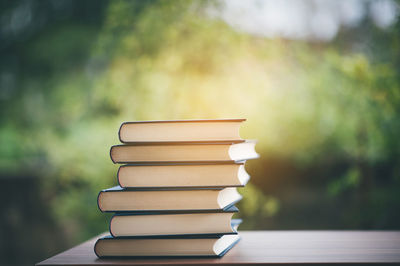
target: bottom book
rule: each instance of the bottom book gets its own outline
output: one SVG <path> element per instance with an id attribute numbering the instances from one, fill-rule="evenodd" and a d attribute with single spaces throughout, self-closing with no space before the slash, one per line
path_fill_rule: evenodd
<path id="1" fill-rule="evenodd" d="M 196 256 L 217 257 L 221 257 L 233 247 L 240 239 L 239 235 L 209 235 L 211 236 L 191 237 L 168 237 L 134 238 L 115 238 L 108 236 L 98 239 L 94 247 L 94 252 L 99 258 L 116 257 L 157 257 L 170 256 L 177 257 Z"/>

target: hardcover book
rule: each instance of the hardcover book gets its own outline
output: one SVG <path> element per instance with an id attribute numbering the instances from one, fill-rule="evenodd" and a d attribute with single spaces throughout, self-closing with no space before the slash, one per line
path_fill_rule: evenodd
<path id="1" fill-rule="evenodd" d="M 225 234 L 237 234 L 237 229 L 242 220 L 238 219 L 232 219 L 232 216 L 239 210 L 234 206 L 232 207 L 220 212 L 200 213 L 175 213 L 171 212 L 163 213 L 146 213 L 142 214 L 128 213 L 116 214 L 111 218 L 110 225 L 110 234 L 115 237 L 143 236 L 180 235 L 194 235 Z"/>
<path id="2" fill-rule="evenodd" d="M 161 144 L 147 145 L 143 144 L 131 145 L 116 145 L 111 147 L 110 154 L 111 159 L 115 163 L 177 163 L 206 163 L 210 162 L 231 163 L 238 162 L 259 157 L 255 150 L 256 141 L 245 141 L 247 142 L 233 144 L 225 143 L 213 143 L 191 144 Z"/>
<path id="3" fill-rule="evenodd" d="M 239 137 L 239 128 L 241 124 L 246 119 L 219 119 L 217 120 L 181 120 L 159 121 L 148 121 L 126 122 L 121 125 L 119 132 L 119 138 L 122 143 L 134 143 L 139 142 L 143 143 L 170 142 L 190 142 L 194 143 L 201 142 L 224 142 L 235 143 L 245 141 Z"/>
<path id="4" fill-rule="evenodd" d="M 160 257 L 180 256 L 218 257 L 222 256 L 240 240 L 239 235 L 214 235 L 216 236 L 200 237 L 180 237 L 134 238 L 114 238 L 110 236 L 98 239 L 94 247 L 95 254 L 100 258 L 109 257 Z"/>
<path id="5" fill-rule="evenodd" d="M 98 206 L 101 211 L 106 212 L 135 211 L 216 211 L 225 209 L 232 206 L 243 197 L 238 193 L 236 188 L 212 189 L 171 190 L 128 190 L 118 186 L 101 191 L 98 196 Z"/>
<path id="6" fill-rule="evenodd" d="M 119 185 L 124 188 L 177 188 L 206 187 L 241 187 L 245 185 L 250 178 L 245 169 L 243 163 L 239 163 L 237 164 L 222 164 L 182 165 L 176 164 L 154 165 L 124 165 L 120 167 L 117 174 Z"/>

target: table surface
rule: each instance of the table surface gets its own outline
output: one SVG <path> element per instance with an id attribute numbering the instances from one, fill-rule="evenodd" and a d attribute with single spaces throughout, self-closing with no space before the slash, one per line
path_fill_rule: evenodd
<path id="1" fill-rule="evenodd" d="M 120 265 L 189 264 L 193 265 L 212 264 L 292 264 L 327 263 L 332 264 L 383 263 L 400 263 L 400 231 L 240 231 L 241 241 L 222 258 L 189 258 L 159 259 L 155 258 L 147 259 L 98 259 L 94 253 L 93 247 L 97 237 L 73 248 L 41 262 L 36 265 Z"/>

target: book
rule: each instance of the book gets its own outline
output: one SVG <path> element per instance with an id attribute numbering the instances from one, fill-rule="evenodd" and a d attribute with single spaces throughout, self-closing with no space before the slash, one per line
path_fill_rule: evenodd
<path id="1" fill-rule="evenodd" d="M 220 119 L 216 120 L 181 120 L 159 121 L 149 121 L 127 122 L 122 123 L 119 130 L 119 138 L 122 143 L 127 143 L 146 142 L 150 143 L 161 142 L 191 142 L 195 143 L 200 142 L 227 142 L 231 143 L 236 142 L 243 142 L 239 135 L 239 130 L 241 123 L 246 119 Z"/>
<path id="2" fill-rule="evenodd" d="M 132 145 L 116 145 L 111 147 L 110 156 L 114 163 L 129 163 L 133 164 L 138 163 L 203 163 L 211 162 L 230 163 L 238 162 L 259 157 L 255 150 L 256 141 L 245 141 L 247 142 L 233 144 L 229 143 L 213 143 L 191 144 L 176 144 L 172 143 L 166 144 L 160 144 L 148 145 L 144 144 Z"/>
<path id="3" fill-rule="evenodd" d="M 239 235 L 214 235 L 216 236 L 200 237 L 181 237 L 133 238 L 114 238 L 110 236 L 98 239 L 94 247 L 94 251 L 97 256 L 101 258 L 108 257 L 162 257 L 171 256 L 176 257 L 178 256 L 221 257 L 237 243 L 240 239 Z"/>
<path id="4" fill-rule="evenodd" d="M 246 171 L 243 163 L 238 163 L 236 164 L 202 164 L 198 165 L 194 164 L 186 165 L 173 164 L 157 165 L 124 165 L 119 168 L 117 175 L 119 185 L 124 188 L 180 188 L 203 187 L 243 187 L 248 181 L 250 177 Z"/>
<path id="5" fill-rule="evenodd" d="M 193 235 L 227 234 L 237 234 L 237 229 L 242 220 L 238 219 L 232 219 L 232 216 L 239 210 L 233 206 L 223 212 L 205 213 L 159 213 L 155 214 L 149 213 L 140 214 L 130 213 L 122 213 L 116 214 L 111 218 L 110 225 L 110 234 L 114 237 L 150 236 Z"/>
<path id="6" fill-rule="evenodd" d="M 236 188 L 212 189 L 171 190 L 128 190 L 117 186 L 112 188 L 101 191 L 98 196 L 98 206 L 101 211 L 106 212 L 133 211 L 203 211 L 222 210 L 231 207 L 243 197 L 238 193 Z"/>

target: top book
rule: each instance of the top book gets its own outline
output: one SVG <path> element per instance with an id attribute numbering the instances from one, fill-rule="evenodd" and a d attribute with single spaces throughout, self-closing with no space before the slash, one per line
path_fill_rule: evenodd
<path id="1" fill-rule="evenodd" d="M 215 142 L 238 143 L 245 141 L 239 136 L 239 129 L 242 122 L 247 119 L 216 119 L 214 120 L 180 120 L 158 121 L 150 121 L 124 122 L 119 129 L 119 138 L 122 143 L 142 143 L 183 142 L 187 143 L 208 142 Z"/>

